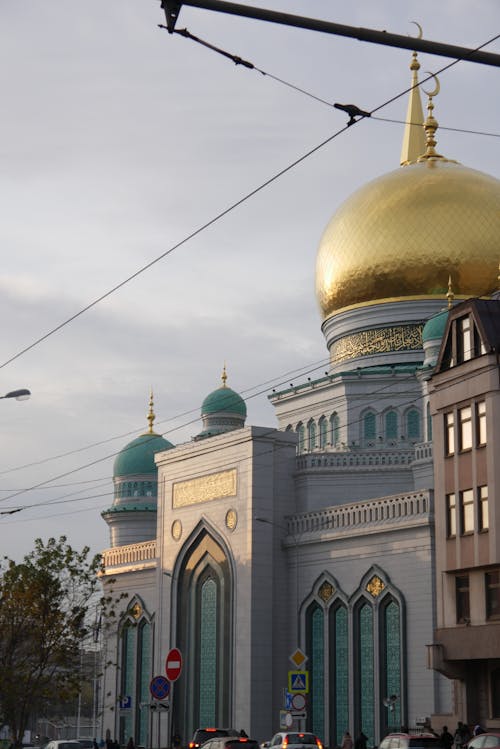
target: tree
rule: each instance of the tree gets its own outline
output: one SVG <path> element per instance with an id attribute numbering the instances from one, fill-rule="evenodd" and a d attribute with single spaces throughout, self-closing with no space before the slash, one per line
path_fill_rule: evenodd
<path id="1" fill-rule="evenodd" d="M 97 605 L 107 606 L 112 599 L 100 597 L 99 573 L 102 568 L 101 555 L 91 557 L 87 546 L 80 553 L 67 544 L 65 536 L 58 539 L 51 538 L 45 544 L 38 538 L 34 550 L 19 563 L 6 558 L 0 568 L 0 720 L 11 728 L 13 742 L 19 744 L 33 714 L 52 698 L 66 698 L 76 694 L 79 687 L 78 663 L 80 649 L 89 632 L 89 613 Z"/>

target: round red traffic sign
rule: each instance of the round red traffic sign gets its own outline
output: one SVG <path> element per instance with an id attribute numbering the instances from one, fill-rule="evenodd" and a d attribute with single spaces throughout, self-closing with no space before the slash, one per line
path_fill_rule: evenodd
<path id="1" fill-rule="evenodd" d="M 166 659 L 166 673 L 167 679 L 171 682 L 176 681 L 179 677 L 181 673 L 182 669 L 182 656 L 180 650 L 177 648 L 172 648 L 169 652 Z"/>

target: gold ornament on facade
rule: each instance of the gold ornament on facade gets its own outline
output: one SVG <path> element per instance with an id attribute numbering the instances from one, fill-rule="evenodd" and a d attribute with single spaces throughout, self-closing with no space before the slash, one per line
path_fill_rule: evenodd
<path id="1" fill-rule="evenodd" d="M 137 620 L 141 617 L 143 611 L 142 606 L 138 603 L 137 602 L 131 607 L 130 612 L 134 619 Z"/>
<path id="2" fill-rule="evenodd" d="M 236 512 L 234 509 L 230 509 L 226 514 L 225 521 L 226 526 L 229 530 L 234 531 L 237 525 L 238 517 Z"/>
<path id="3" fill-rule="evenodd" d="M 370 580 L 366 586 L 366 590 L 375 598 L 379 596 L 384 589 L 385 585 L 383 581 L 375 574 Z"/>
<path id="4" fill-rule="evenodd" d="M 237 490 L 237 472 L 235 468 L 230 470 L 176 483 L 173 486 L 173 495 L 172 504 L 174 508 L 178 508 L 221 498 L 232 496 L 236 496 Z"/>
<path id="5" fill-rule="evenodd" d="M 326 603 L 331 599 L 335 591 L 335 589 L 333 585 L 327 581 L 324 581 L 321 585 L 318 592 L 319 597 Z"/>
<path id="6" fill-rule="evenodd" d="M 171 528 L 171 532 L 172 538 L 176 541 L 180 540 L 180 539 L 182 535 L 182 524 L 180 520 L 176 519 L 172 524 Z"/>

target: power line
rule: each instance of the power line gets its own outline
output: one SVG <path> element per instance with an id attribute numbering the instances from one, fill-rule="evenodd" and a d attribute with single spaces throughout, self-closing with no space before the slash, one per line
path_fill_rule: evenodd
<path id="1" fill-rule="evenodd" d="M 77 312 L 56 326 L 2 363 L 0 369 L 11 363 L 47 339 L 122 288 L 150 268 L 173 253 L 173 252 L 204 231 L 251 198 L 260 192 L 324 147 L 344 132 L 351 126 L 366 118 L 362 117 L 357 119 L 351 118 L 348 124 L 340 129 L 272 176 L 221 211 L 211 219 L 200 226 L 174 245 L 102 294 Z M 401 97 L 412 90 L 412 86 L 405 89 L 371 110 L 370 115 L 378 111 Z M 447 70 L 463 60 L 457 59 L 437 70 L 437 74 Z M 480 50 L 500 37 L 500 33 L 477 48 L 472 52 Z M 424 79 L 421 84 L 433 77 L 432 75 Z"/>

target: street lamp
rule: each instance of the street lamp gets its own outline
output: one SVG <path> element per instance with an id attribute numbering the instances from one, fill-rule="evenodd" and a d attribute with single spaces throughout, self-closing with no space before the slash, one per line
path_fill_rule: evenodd
<path id="1" fill-rule="evenodd" d="M 8 393 L 0 397 L 0 399 L 13 398 L 20 401 L 29 399 L 31 395 L 30 390 L 24 388 L 20 389 L 8 392 Z"/>

